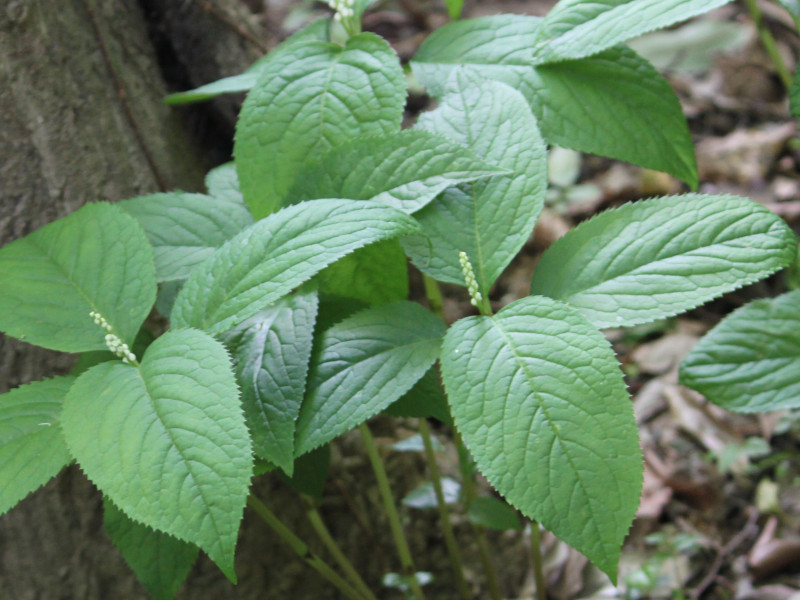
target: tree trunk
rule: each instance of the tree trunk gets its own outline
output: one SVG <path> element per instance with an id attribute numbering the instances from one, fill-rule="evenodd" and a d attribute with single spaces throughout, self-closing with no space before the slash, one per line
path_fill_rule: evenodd
<path id="1" fill-rule="evenodd" d="M 108 2 L 101 0 L 9 0 L 0 5 L 0 246 L 92 201 L 112 201 L 175 187 L 199 189 L 206 166 L 198 153 L 194 152 L 184 124 L 161 102 L 165 92 L 139 6 L 135 0 Z M 0 519 L 0 595 L 7 599 L 50 598 L 76 599 L 141 598 L 147 597 L 103 533 L 98 494 L 74 466 Z M 73 357 L 47 351 L 0 336 L 0 392 L 24 383 L 67 371 Z"/>

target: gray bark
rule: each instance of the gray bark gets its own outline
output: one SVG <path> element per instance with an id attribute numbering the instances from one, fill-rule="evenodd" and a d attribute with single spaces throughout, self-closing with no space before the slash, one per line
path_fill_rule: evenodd
<path id="1" fill-rule="evenodd" d="M 174 187 L 198 189 L 206 165 L 192 147 L 182 122 L 160 101 L 165 93 L 139 7 L 134 0 L 107 2 L 99 0 L 11 0 L 0 5 L 0 246 L 92 201 L 112 201 Z M 0 519 L 0 596 L 10 599 L 142 598 L 146 596 L 102 531 L 102 516 L 96 491 L 73 467 Z M 68 370 L 73 358 L 0 336 L 0 391 Z"/>

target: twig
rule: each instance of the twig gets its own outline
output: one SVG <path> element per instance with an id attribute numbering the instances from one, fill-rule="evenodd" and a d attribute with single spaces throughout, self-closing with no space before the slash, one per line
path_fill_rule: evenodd
<path id="1" fill-rule="evenodd" d="M 712 564 L 703 580 L 689 593 L 690 598 L 695 599 L 699 598 L 715 581 L 723 565 L 724 559 L 729 555 L 748 537 L 752 534 L 757 522 L 759 515 L 758 510 L 751 506 L 748 510 L 749 514 L 747 522 L 740 532 L 731 538 L 725 546 L 718 550 L 717 554 Z"/>
<path id="2" fill-rule="evenodd" d="M 543 569 L 543 559 L 541 549 L 541 537 L 539 528 L 539 524 L 535 521 L 531 520 L 531 547 L 536 593 L 536 600 L 546 600 L 547 595 Z"/>
<path id="3" fill-rule="evenodd" d="M 401 563 L 402 573 L 406 579 L 407 583 L 417 600 L 425 600 L 425 596 L 416 576 L 416 571 L 409 546 L 403 531 L 396 505 L 391 490 L 387 474 L 373 437 L 367 425 L 362 423 L 359 428 L 365 448 L 378 483 L 378 488 L 384 504 L 385 512 L 389 521 L 392 534 Z"/>
<path id="4" fill-rule="evenodd" d="M 363 579 L 350 561 L 342 551 L 332 536 L 324 522 L 316 506 L 313 498 L 305 494 L 300 494 L 306 509 L 307 516 L 313 528 L 334 559 L 350 580 L 354 587 L 368 600 L 376 600 L 374 595 L 366 584 Z"/>
<path id="5" fill-rule="evenodd" d="M 247 500 L 247 505 L 254 510 L 269 527 L 308 565 L 330 582 L 348 598 L 352 600 L 364 600 L 366 599 L 338 574 L 323 560 L 309 549 L 307 545 L 277 518 L 267 507 L 264 503 L 251 494 Z"/>
<path id="6" fill-rule="evenodd" d="M 441 478 L 434 451 L 430 429 L 426 419 L 422 418 L 419 421 L 419 430 L 424 443 L 426 459 L 437 501 L 437 506 L 446 547 L 454 573 L 456 585 L 461 596 L 465 600 L 470 600 L 471 596 L 464 577 L 462 558 L 456 541 L 443 491 Z"/>
<path id="7" fill-rule="evenodd" d="M 765 49 L 773 63 L 779 76 L 787 91 L 791 90 L 793 77 L 783 59 L 777 46 L 777 42 L 768 28 L 764 23 L 763 14 L 758 4 L 758 0 L 745 0 L 749 12 L 757 28 L 762 43 Z"/>

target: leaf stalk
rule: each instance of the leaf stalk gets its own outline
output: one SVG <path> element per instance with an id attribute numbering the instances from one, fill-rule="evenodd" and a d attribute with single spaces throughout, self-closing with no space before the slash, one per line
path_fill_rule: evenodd
<path id="1" fill-rule="evenodd" d="M 351 562 L 346 556 L 338 545 L 325 524 L 312 498 L 305 494 L 301 494 L 305 506 L 307 516 L 312 527 L 333 558 L 352 583 L 366 600 L 377 600 L 372 592 Z"/>
<path id="2" fill-rule="evenodd" d="M 546 587 L 543 570 L 543 559 L 541 549 L 541 538 L 539 524 L 535 521 L 531 520 L 531 550 L 535 584 L 536 596 L 536 600 L 546 600 L 547 596 Z"/>
<path id="3" fill-rule="evenodd" d="M 762 43 L 765 49 L 774 65 L 779 76 L 786 90 L 791 90 L 793 78 L 781 55 L 774 37 L 769 29 L 764 22 L 762 9 L 758 6 L 758 0 L 745 0 L 749 13 L 755 24 Z M 795 23 L 799 22 L 795 18 Z"/>
<path id="4" fill-rule="evenodd" d="M 471 595 L 463 574 L 463 562 L 455 537 L 450 518 L 449 510 L 444 496 L 440 474 L 433 446 L 430 428 L 425 418 L 419 420 L 419 429 L 424 445 L 426 459 L 436 497 L 441 526 L 444 537 L 445 545 L 449 555 L 459 593 L 464 600 L 471 600 Z"/>
<path id="5" fill-rule="evenodd" d="M 269 527 L 307 564 L 332 584 L 350 600 L 369 600 L 357 591 L 345 580 L 339 575 L 322 559 L 310 550 L 308 546 L 295 534 L 258 498 L 251 494 L 247 500 L 247 505 L 254 510 Z"/>
<path id="6" fill-rule="evenodd" d="M 359 428 L 365 448 L 377 480 L 379 490 L 390 526 L 395 545 L 401 562 L 402 574 L 406 577 L 408 584 L 417 600 L 425 600 L 425 596 L 416 576 L 416 570 L 406 538 L 403 530 L 386 471 L 373 437 L 367 425 L 362 423 Z"/>

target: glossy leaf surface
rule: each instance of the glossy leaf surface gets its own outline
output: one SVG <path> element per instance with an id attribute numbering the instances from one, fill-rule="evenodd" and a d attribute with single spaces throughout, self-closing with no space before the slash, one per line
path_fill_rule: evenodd
<path id="1" fill-rule="evenodd" d="M 295 427 L 304 395 L 306 379 L 312 347 L 314 326 L 318 308 L 317 293 L 312 289 L 306 289 L 278 301 L 224 334 L 224 340 L 233 355 L 236 374 L 242 393 L 242 401 L 248 426 L 252 436 L 255 453 L 258 457 L 272 462 L 291 475 L 294 461 L 294 443 Z"/>
<path id="2" fill-rule="evenodd" d="M 534 61 L 541 63 L 592 56 L 619 44 L 649 32 L 664 28 L 727 4 L 731 0 L 603 0 L 588 2 L 584 0 L 561 0 L 548 14 L 543 23 L 540 43 L 534 50 Z"/>
<path id="3" fill-rule="evenodd" d="M 520 93 L 504 84 L 461 71 L 455 73 L 438 108 L 420 117 L 418 126 L 433 131 L 469 148 L 476 154 L 507 169 L 509 174 L 450 189 L 415 215 L 425 235 L 406 238 L 404 246 L 414 264 L 428 275 L 441 281 L 464 285 L 459 258 L 459 251 L 465 251 L 472 262 L 480 289 L 486 295 L 496 279 L 528 239 L 543 205 L 547 181 L 546 146 L 539 132 L 536 120 Z"/>
<path id="4" fill-rule="evenodd" d="M 286 199 L 287 203 L 320 198 L 348 198 L 380 202 L 409 213 L 419 210 L 446 188 L 458 183 L 472 181 L 504 173 L 508 170 L 481 159 L 478 154 L 446 138 L 427 131 L 405 130 L 394 135 L 377 138 L 360 138 L 335 148 L 320 160 L 305 167 L 302 175 Z"/>

